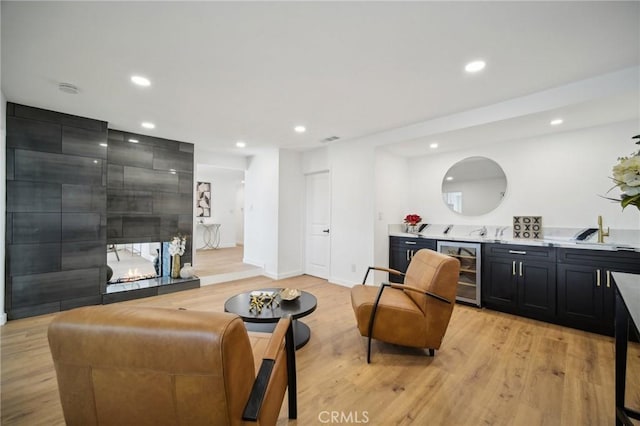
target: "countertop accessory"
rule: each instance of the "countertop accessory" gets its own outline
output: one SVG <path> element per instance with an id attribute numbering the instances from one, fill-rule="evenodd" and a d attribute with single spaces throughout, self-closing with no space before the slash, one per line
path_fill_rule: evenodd
<path id="1" fill-rule="evenodd" d="M 513 239 L 543 239 L 542 216 L 513 216 Z"/>

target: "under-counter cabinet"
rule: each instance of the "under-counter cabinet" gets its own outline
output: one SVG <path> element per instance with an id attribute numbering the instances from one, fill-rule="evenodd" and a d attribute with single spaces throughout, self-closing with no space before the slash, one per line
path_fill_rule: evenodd
<path id="1" fill-rule="evenodd" d="M 427 239 L 416 237 L 397 237 L 391 236 L 390 239 L 389 262 L 389 268 L 405 273 L 412 258 L 418 250 L 426 248 L 427 249 L 436 250 L 436 241 L 431 239 Z M 392 282 L 399 283 L 403 283 L 403 278 L 396 275 L 390 275 L 388 279 Z"/>
<path id="2" fill-rule="evenodd" d="M 547 321 L 554 321 L 556 314 L 556 255 L 555 248 L 549 247 L 496 244 L 485 244 L 483 248 L 482 304 L 488 308 Z"/>
<path id="3" fill-rule="evenodd" d="M 558 293 L 558 322 L 564 325 L 585 330 L 609 335 L 613 335 L 614 329 L 614 291 L 611 273 L 616 272 L 640 273 L 640 253 L 620 251 L 601 251 L 559 248 L 558 253 L 557 279 Z"/>

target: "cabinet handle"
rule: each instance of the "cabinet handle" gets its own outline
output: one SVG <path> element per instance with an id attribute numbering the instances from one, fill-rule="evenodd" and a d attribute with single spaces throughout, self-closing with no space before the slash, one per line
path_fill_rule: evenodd
<path id="1" fill-rule="evenodd" d="M 510 250 L 509 249 L 509 253 L 512 254 L 526 255 L 527 252 L 526 251 Z"/>
<path id="2" fill-rule="evenodd" d="M 519 276 L 522 277 L 523 277 L 523 265 L 522 267 L 523 263 L 521 262 L 519 262 Z"/>
<path id="3" fill-rule="evenodd" d="M 415 245 L 418 243 L 410 241 L 405 241 L 405 244 L 410 245 Z"/>
<path id="4" fill-rule="evenodd" d="M 407 248 L 406 253 L 406 260 L 409 261 L 409 251 Z"/>
<path id="5" fill-rule="evenodd" d="M 610 288 L 610 283 L 611 279 L 610 276 L 611 272 L 612 271 L 608 270 L 606 272 L 606 287 L 609 288 Z"/>
<path id="6" fill-rule="evenodd" d="M 411 259 L 414 257 L 415 253 L 415 252 L 413 249 L 411 252 Z"/>
<path id="7" fill-rule="evenodd" d="M 512 275 L 515 276 L 516 274 L 516 261 L 514 261 L 516 260 L 512 261 Z"/>
<path id="8" fill-rule="evenodd" d="M 596 283 L 597 287 L 600 287 L 601 283 L 601 273 L 600 269 L 597 269 L 596 272 L 597 276 Z"/>

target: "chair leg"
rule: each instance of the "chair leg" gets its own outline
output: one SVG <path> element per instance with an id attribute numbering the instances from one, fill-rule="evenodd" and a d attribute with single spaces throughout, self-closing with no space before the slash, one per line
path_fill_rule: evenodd
<path id="1" fill-rule="evenodd" d="M 381 285 L 372 308 L 371 314 L 369 322 L 368 331 L 367 335 L 368 337 L 367 363 L 370 364 L 371 342 L 373 332 L 375 317 L 379 302 L 381 298 L 383 290 L 387 287 L 385 285 Z"/>
<path id="2" fill-rule="evenodd" d="M 288 395 L 288 401 L 289 419 L 297 419 L 297 379 L 295 353 L 295 344 L 293 330 L 293 323 L 291 323 L 286 333 L 285 342 L 285 346 L 287 361 L 287 373 L 288 383 L 287 387 Z"/>
<path id="3" fill-rule="evenodd" d="M 429 353 L 429 356 L 434 357 L 435 355 L 435 350 L 430 348 L 428 349 Z"/>

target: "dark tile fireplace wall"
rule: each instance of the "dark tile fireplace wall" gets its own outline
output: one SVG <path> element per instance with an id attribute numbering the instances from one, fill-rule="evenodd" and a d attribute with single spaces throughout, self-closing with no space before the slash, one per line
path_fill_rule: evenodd
<path id="1" fill-rule="evenodd" d="M 69 309 L 79 306 L 102 303 L 106 280 L 106 246 L 110 243 L 166 241 L 178 233 L 188 236 L 189 246 L 183 260 L 189 262 L 192 231 L 193 150 L 192 144 L 109 130 L 106 122 L 11 103 L 7 103 L 6 144 L 7 168 L 5 304 L 9 320 Z M 127 141 L 131 137 L 139 140 L 138 145 Z"/>
<path id="2" fill-rule="evenodd" d="M 118 243 L 168 241 L 178 234 L 187 235 L 187 245 L 185 254 L 181 259 L 182 263 L 191 261 L 191 249 L 193 218 L 193 144 L 157 138 L 109 129 L 107 155 L 107 244 Z"/>

